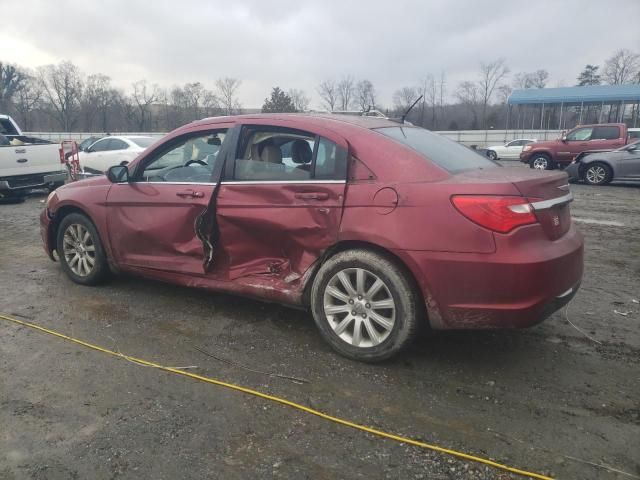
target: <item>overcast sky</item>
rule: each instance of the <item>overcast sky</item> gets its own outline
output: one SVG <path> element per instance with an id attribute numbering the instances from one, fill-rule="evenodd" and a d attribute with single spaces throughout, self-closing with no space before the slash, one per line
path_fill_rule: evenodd
<path id="1" fill-rule="evenodd" d="M 617 48 L 628 48 L 640 52 L 640 0 L 505 0 L 371 0 L 367 1 L 333 0 L 312 1 L 266 0 L 154 0 L 0 0 L 0 60 L 31 67 L 70 59 L 86 73 L 109 74 L 115 85 L 127 89 L 132 82 L 143 78 L 166 87 L 197 80 L 212 88 L 216 78 L 227 76 L 241 79 L 240 97 L 244 107 L 260 107 L 273 86 L 303 89 L 312 97 L 312 107 L 320 106 L 316 88 L 320 80 L 348 75 L 373 81 L 382 103 L 389 106 L 394 89 L 415 84 L 427 74 L 446 72 L 449 94 L 454 91 L 458 81 L 476 78 L 479 63 L 504 57 L 512 73 L 543 68 L 550 72 L 549 86 L 572 85 L 586 63 L 602 64 Z"/>

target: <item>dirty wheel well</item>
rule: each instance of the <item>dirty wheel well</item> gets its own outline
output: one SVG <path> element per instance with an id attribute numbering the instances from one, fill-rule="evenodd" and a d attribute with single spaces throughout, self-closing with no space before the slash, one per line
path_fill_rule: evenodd
<path id="1" fill-rule="evenodd" d="M 85 211 L 78 207 L 74 206 L 64 206 L 57 210 L 53 221 L 48 233 L 49 239 L 49 245 L 52 245 L 53 250 L 56 250 L 56 240 L 59 226 L 64 217 L 68 215 L 73 213 L 77 213 L 83 215 L 89 219 L 93 224 L 93 221 L 89 215 Z"/>
<path id="2" fill-rule="evenodd" d="M 412 272 L 400 258 L 389 250 L 374 244 L 362 241 L 342 241 L 329 248 L 312 268 L 313 270 L 306 280 L 302 301 L 305 307 L 310 307 L 311 290 L 314 280 L 321 265 L 330 258 L 338 253 L 348 250 L 357 249 L 364 249 L 369 250 L 383 256 L 392 262 L 406 275 L 416 292 L 420 301 L 421 308 L 420 315 L 425 324 L 428 324 L 426 306 L 424 296 L 418 282 Z"/>

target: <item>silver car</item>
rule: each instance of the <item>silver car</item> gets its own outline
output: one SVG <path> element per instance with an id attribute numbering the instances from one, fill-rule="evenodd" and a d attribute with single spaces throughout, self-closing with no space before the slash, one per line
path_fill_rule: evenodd
<path id="1" fill-rule="evenodd" d="M 605 152 L 585 152 L 577 157 L 565 170 L 569 176 L 570 180 L 577 181 L 581 180 L 588 184 L 595 185 L 604 185 L 612 181 L 635 181 L 640 182 L 640 141 L 627 145 L 616 150 Z"/>

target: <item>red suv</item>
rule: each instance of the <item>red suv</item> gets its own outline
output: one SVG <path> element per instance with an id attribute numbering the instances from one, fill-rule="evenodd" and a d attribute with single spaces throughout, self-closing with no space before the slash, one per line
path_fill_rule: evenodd
<path id="1" fill-rule="evenodd" d="M 572 198 L 565 173 L 502 168 L 488 159 L 437 134 L 384 119 L 346 116 L 277 114 L 212 118 L 186 125 L 163 138 L 127 166 L 113 166 L 106 175 L 69 184 L 52 193 L 40 218 L 46 252 L 54 259 L 54 250 L 68 276 L 78 284 L 93 285 L 105 279 L 109 271 L 124 271 L 184 285 L 239 294 L 310 309 L 322 335 L 335 350 L 356 360 L 377 361 L 390 357 L 408 344 L 422 323 L 437 329 L 465 329 L 523 327 L 534 325 L 568 302 L 580 284 L 583 268 L 583 239 L 571 222 L 569 203 Z"/>

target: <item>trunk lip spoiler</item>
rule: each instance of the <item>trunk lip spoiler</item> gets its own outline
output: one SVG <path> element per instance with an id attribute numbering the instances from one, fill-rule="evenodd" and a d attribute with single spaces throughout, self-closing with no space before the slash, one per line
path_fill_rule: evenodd
<path id="1" fill-rule="evenodd" d="M 568 203 L 574 200 L 573 194 L 570 192 L 563 196 L 551 199 L 534 202 L 531 203 L 532 208 L 535 210 L 542 210 L 551 208 L 558 205 Z"/>

